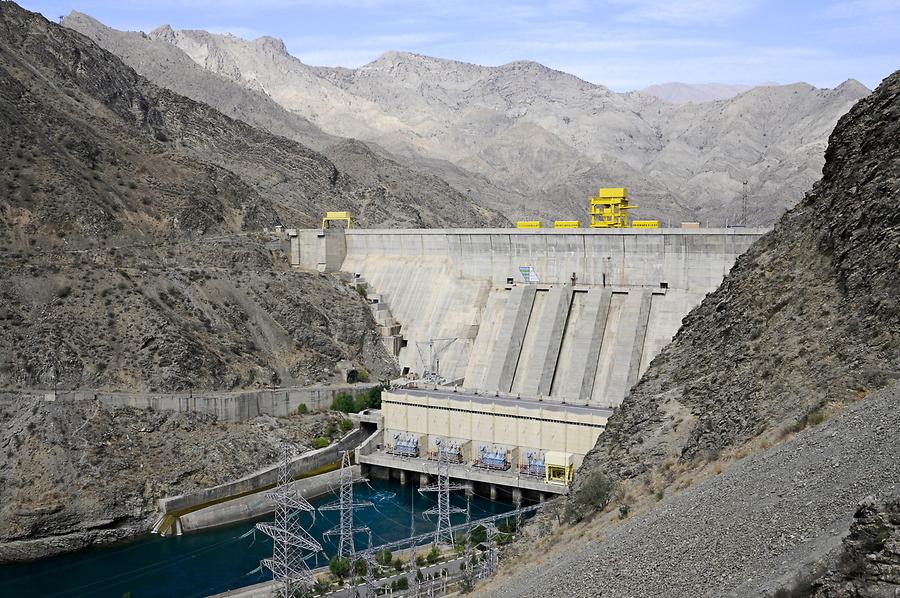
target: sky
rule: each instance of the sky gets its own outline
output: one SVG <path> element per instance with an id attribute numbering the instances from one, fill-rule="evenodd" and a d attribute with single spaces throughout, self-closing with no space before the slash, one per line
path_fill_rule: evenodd
<path id="1" fill-rule="evenodd" d="M 554 2 L 533 0 L 158 0 L 149 2 L 126 0 L 16 0 L 53 21 L 75 9 L 118 29 L 150 31 L 164 22 L 177 29 L 203 29 L 218 33 L 228 32 L 250 40 L 265 34 L 283 39 L 289 51 L 307 65 L 359 67 L 387 51 L 397 50 L 488 65 L 500 65 L 516 60 L 532 60 L 622 92 L 666 82 L 755 84 L 765 82 L 790 83 L 804 81 L 820 87 L 833 87 L 852 77 L 871 88 L 900 66 L 900 0 L 562 0 Z"/>

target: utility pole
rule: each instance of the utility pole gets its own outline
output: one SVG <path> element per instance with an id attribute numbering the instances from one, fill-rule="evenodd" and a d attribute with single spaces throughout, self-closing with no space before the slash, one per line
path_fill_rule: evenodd
<path id="1" fill-rule="evenodd" d="M 290 473 L 290 452 L 285 446 L 279 468 L 277 486 L 268 494 L 276 506 L 274 523 L 257 523 L 255 528 L 273 538 L 273 555 L 271 559 L 264 559 L 260 563 L 272 572 L 276 589 L 284 596 L 293 596 L 297 592 L 309 587 L 314 582 L 304 559 L 304 551 L 317 553 L 322 550 L 321 546 L 302 526 L 301 516 L 302 512 L 314 513 L 314 509 L 306 499 L 291 487 L 292 477 Z"/>
<path id="2" fill-rule="evenodd" d="M 435 532 L 434 542 L 436 546 L 443 542 L 451 546 L 455 546 L 450 520 L 450 514 L 465 512 L 461 509 L 450 505 L 450 490 L 462 490 L 466 487 L 461 484 L 451 484 L 449 472 L 449 452 L 445 446 L 447 444 L 446 439 L 442 438 L 435 441 L 438 448 L 438 476 L 437 483 L 420 489 L 420 492 L 437 492 L 437 506 L 425 511 L 424 515 L 437 515 L 437 526 Z"/>
<path id="3" fill-rule="evenodd" d="M 325 532 L 325 536 L 339 535 L 338 557 L 342 558 L 355 556 L 354 533 L 370 531 L 367 526 L 355 527 L 353 514 L 356 509 L 375 506 L 370 501 L 360 501 L 354 502 L 353 495 L 353 487 L 354 483 L 349 455 L 349 451 L 344 451 L 340 473 L 341 484 L 339 500 L 319 507 L 319 511 L 329 511 L 338 510 L 340 514 L 340 521 L 339 525 Z"/>

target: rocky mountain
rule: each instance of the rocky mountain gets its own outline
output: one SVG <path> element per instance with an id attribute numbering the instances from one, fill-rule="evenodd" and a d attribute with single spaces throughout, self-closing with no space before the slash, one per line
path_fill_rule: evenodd
<path id="1" fill-rule="evenodd" d="M 753 88 L 753 85 L 715 83 L 699 84 L 691 84 L 676 82 L 670 82 L 661 84 L 652 85 L 640 90 L 640 93 L 650 95 L 671 104 L 699 103 L 713 101 L 726 100 L 734 97 Z M 778 84 L 765 84 L 769 86 Z"/>
<path id="2" fill-rule="evenodd" d="M 499 596 L 710 597 L 870 597 L 895 595 L 900 589 L 895 498 L 900 490 L 900 450 L 894 430 L 900 425 L 900 130 L 900 70 L 843 116 L 830 137 L 823 176 L 810 193 L 740 259 L 722 284 L 687 316 L 674 341 L 659 354 L 617 411 L 577 474 L 573 495 L 547 508 L 531 525 L 512 568 L 482 589 L 481 595 Z M 590 503 L 604 490 L 592 480 L 613 481 L 609 507 L 597 513 Z"/>
<path id="3" fill-rule="evenodd" d="M 328 158 L 340 173 L 348 176 L 361 191 L 354 208 L 362 224 L 387 227 L 408 226 L 507 226 L 507 222 L 496 214 L 472 204 L 465 196 L 437 177 L 403 166 L 382 148 L 327 134 L 304 117 L 287 110 L 261 91 L 239 85 L 230 79 L 202 68 L 176 47 L 164 41 L 169 30 L 162 28 L 150 36 L 137 32 L 123 32 L 106 27 L 85 14 L 73 12 L 62 20 L 63 25 L 86 35 L 154 83 L 212 107 L 226 115 L 268 132 L 291 139 L 315 150 Z M 319 208 L 338 209 L 346 201 L 322 198 Z M 310 225 L 308 218 L 293 224 Z"/>
<path id="4" fill-rule="evenodd" d="M 643 93 L 620 94 L 532 62 L 515 62 L 495 68 L 393 51 L 358 69 L 312 67 L 289 54 L 282 41 L 266 36 L 250 42 L 231 36 L 162 26 L 146 36 L 175 46 L 199 65 L 246 88 L 264 93 L 293 114 L 301 115 L 327 133 L 372 142 L 408 163 L 441 177 L 462 192 L 514 220 L 526 215 L 554 219 L 586 218 L 587 198 L 601 186 L 626 185 L 642 209 L 638 214 L 671 222 L 696 219 L 718 226 L 741 218 L 742 181 L 748 180 L 749 222 L 771 224 L 820 176 L 826 138 L 840 115 L 869 90 L 852 80 L 830 91 L 803 84 L 755 88 L 730 100 L 675 106 Z"/>
<path id="5" fill-rule="evenodd" d="M 382 348 L 364 300 L 337 279 L 287 270 L 283 242 L 263 229 L 282 222 L 314 226 L 324 209 L 350 208 L 365 222 L 485 224 L 484 210 L 462 198 L 430 205 L 425 196 L 415 205 L 379 185 L 368 186 L 340 170 L 328 158 L 294 141 L 257 129 L 151 83 L 85 37 L 6 1 L 0 4 L 0 177 L 0 385 L 8 387 L 59 386 L 174 389 L 255 386 L 276 382 L 300 384 L 333 378 L 335 363 L 346 358 L 378 375 L 392 371 L 392 362 Z"/>
<path id="6" fill-rule="evenodd" d="M 823 177 L 798 205 L 782 217 L 775 228 L 740 257 L 720 287 L 687 315 L 673 342 L 659 354 L 613 418 L 585 465 L 628 478 L 670 459 L 693 459 L 745 441 L 770 428 L 795 425 L 801 418 L 861 397 L 900 376 L 900 145 L 900 73 L 896 73 L 843 117 L 830 137 Z"/>

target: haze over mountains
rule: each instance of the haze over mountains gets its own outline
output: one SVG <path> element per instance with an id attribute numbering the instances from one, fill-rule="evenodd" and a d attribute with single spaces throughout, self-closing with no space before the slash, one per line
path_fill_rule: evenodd
<path id="1" fill-rule="evenodd" d="M 628 186 L 641 209 L 638 216 L 666 221 L 699 220 L 716 226 L 741 220 L 742 181 L 747 180 L 750 224 L 769 224 L 795 203 L 820 175 L 827 138 L 838 118 L 870 91 L 852 79 L 830 91 L 803 84 L 757 87 L 726 100 L 676 105 L 651 96 L 655 91 L 620 94 L 533 62 L 515 62 L 495 68 L 399 52 L 388 52 L 373 62 L 356 69 L 309 66 L 289 54 L 282 41 L 266 36 L 250 42 L 231 35 L 161 27 L 148 34 L 114 32 L 82 14 L 72 13 L 63 23 L 88 35 L 154 81 L 199 99 L 210 91 L 196 70 L 169 52 L 165 70 L 153 65 L 146 52 L 163 55 L 162 43 L 178 49 L 195 64 L 242 87 L 268 96 L 292 115 L 306 119 L 292 131 L 321 140 L 310 124 L 329 135 L 365 140 L 372 151 L 441 178 L 479 204 L 500 211 L 508 218 L 585 219 L 587 199 L 600 186 Z M 705 90 L 700 93 L 730 94 L 738 89 Z M 679 102 L 670 88 L 655 92 Z"/>

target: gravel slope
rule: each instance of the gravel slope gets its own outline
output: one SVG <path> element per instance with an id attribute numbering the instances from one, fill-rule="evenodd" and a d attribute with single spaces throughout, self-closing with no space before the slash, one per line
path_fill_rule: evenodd
<path id="1" fill-rule="evenodd" d="M 843 413 L 817 427 L 808 429 L 789 441 L 738 462 L 727 470 L 659 503 L 655 508 L 607 531 L 605 541 L 588 540 L 582 549 L 548 558 L 543 565 L 518 572 L 513 582 L 499 588 L 488 587 L 479 594 L 501 597 L 601 596 L 606 597 L 735 597 L 768 595 L 794 578 L 806 562 L 838 549 L 857 504 L 869 495 L 894 494 L 900 486 L 900 446 L 895 437 L 900 425 L 900 384 L 894 384 L 851 406 Z"/>

